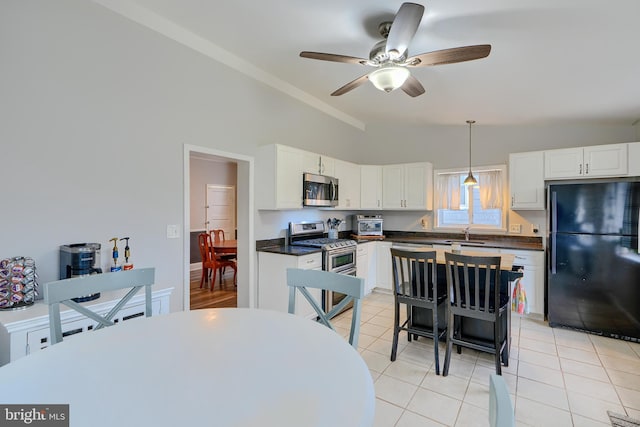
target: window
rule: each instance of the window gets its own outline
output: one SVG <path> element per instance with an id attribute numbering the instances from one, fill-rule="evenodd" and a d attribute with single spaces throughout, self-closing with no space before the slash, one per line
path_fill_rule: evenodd
<path id="1" fill-rule="evenodd" d="M 463 183 L 469 170 L 435 170 L 436 195 L 435 224 L 436 228 L 465 228 L 470 226 L 476 229 L 505 230 L 506 218 L 506 204 L 504 199 L 506 186 L 506 166 L 501 165 L 481 168 L 474 170 L 474 175 L 478 181 L 478 185 L 466 187 Z"/>

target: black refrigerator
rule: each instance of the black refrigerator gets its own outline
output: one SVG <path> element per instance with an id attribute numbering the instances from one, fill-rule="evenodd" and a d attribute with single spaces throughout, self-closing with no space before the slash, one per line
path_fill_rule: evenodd
<path id="1" fill-rule="evenodd" d="M 640 183 L 629 180 L 563 184 L 552 184 L 548 185 L 549 233 L 547 244 L 548 267 L 547 276 L 547 303 L 549 324 L 553 327 L 562 326 L 620 339 L 640 341 L 640 261 L 638 236 L 640 216 Z"/>

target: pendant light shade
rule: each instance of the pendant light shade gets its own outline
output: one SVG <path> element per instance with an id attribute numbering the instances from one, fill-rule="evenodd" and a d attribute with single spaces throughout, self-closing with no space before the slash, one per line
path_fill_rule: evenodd
<path id="1" fill-rule="evenodd" d="M 465 180 L 464 180 L 463 184 L 467 186 L 475 185 L 479 184 L 475 178 L 472 173 L 471 166 L 471 125 L 475 123 L 475 120 L 469 120 L 465 121 L 469 124 L 469 173 Z"/>

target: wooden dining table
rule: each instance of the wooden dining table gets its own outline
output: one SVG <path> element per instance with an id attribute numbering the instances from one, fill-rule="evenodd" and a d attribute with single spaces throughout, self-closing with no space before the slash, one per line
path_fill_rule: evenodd
<path id="1" fill-rule="evenodd" d="M 224 255 L 233 254 L 237 254 L 237 240 L 221 240 L 217 241 L 213 241 L 212 248 L 215 254 L 220 254 L 226 254 Z"/>
<path id="2" fill-rule="evenodd" d="M 62 342 L 0 367 L 0 405 L 16 404 L 24 406 L 68 404 L 70 426 L 115 426 L 292 426 L 372 426 L 374 417 L 375 393 L 372 377 L 362 357 L 340 335 L 321 324 L 299 316 L 274 311 L 242 308 L 225 308 L 175 312 L 167 315 L 136 319 L 104 329 L 69 337 Z"/>

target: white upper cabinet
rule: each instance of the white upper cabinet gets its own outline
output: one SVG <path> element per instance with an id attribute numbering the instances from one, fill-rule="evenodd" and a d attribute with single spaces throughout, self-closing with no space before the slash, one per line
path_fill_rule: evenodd
<path id="1" fill-rule="evenodd" d="M 331 176 L 335 176 L 335 165 L 336 159 L 318 154 L 279 144 L 273 144 L 259 147 L 256 159 L 256 177 L 255 181 L 256 207 L 260 209 L 270 210 L 283 209 L 297 209 L 302 208 L 302 176 L 304 172 Z M 347 187 L 351 186 L 359 191 L 360 183 L 359 172 L 345 178 L 345 182 L 339 182 Z M 359 194 L 350 197 L 359 201 Z M 351 183 L 352 178 L 357 182 Z"/>
<path id="2" fill-rule="evenodd" d="M 383 185 L 383 208 L 388 208 L 397 209 L 404 208 L 403 172 L 403 165 L 386 165 L 382 167 Z"/>
<path id="3" fill-rule="evenodd" d="M 383 200 L 382 207 L 385 209 L 399 209 L 432 210 L 432 165 L 426 161 L 422 163 L 414 163 L 395 165 L 386 165 L 382 167 L 383 193 Z"/>
<path id="4" fill-rule="evenodd" d="M 361 177 L 360 184 L 361 194 L 360 207 L 363 209 L 382 209 L 382 166 L 374 165 L 361 165 Z"/>
<path id="5" fill-rule="evenodd" d="M 635 142 L 631 143 L 628 143 L 628 176 L 640 176 L 640 142 Z"/>
<path id="6" fill-rule="evenodd" d="M 627 144 L 611 144 L 603 145 L 545 151 L 544 157 L 545 169 L 544 179 L 573 178 L 583 178 L 613 176 L 626 176 L 628 168 L 627 165 Z"/>
<path id="7" fill-rule="evenodd" d="M 336 159 L 334 160 L 335 172 L 335 176 L 339 181 L 338 194 L 339 200 L 338 209 L 356 209 L 360 208 L 360 199 L 361 183 L 360 166 L 356 164 Z"/>
<path id="8" fill-rule="evenodd" d="M 260 147 L 256 159 L 256 171 L 255 190 L 256 208 L 261 209 L 291 209 L 302 208 L 302 177 L 305 152 L 295 148 L 277 144 Z"/>
<path id="9" fill-rule="evenodd" d="M 510 199 L 511 209 L 532 210 L 545 210 L 544 159 L 544 151 L 537 151 L 535 152 L 515 153 L 509 154 L 509 177 L 511 198 Z"/>
<path id="10" fill-rule="evenodd" d="M 302 167 L 304 172 L 311 173 L 319 175 L 324 175 L 334 177 L 335 175 L 335 159 L 330 157 L 310 152 L 303 151 L 303 162 Z"/>

